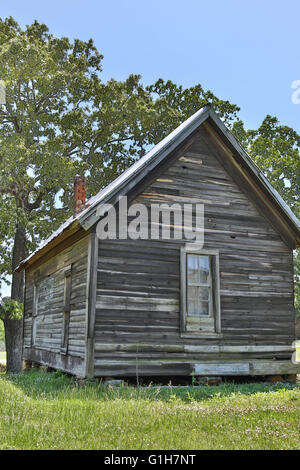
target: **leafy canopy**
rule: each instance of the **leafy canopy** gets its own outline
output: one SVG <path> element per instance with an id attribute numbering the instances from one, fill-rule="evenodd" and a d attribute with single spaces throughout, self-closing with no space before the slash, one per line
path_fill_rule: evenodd
<path id="1" fill-rule="evenodd" d="M 72 211 L 73 180 L 76 174 L 87 174 L 88 178 L 88 193 L 95 193 L 105 186 L 144 153 L 151 145 L 156 143 L 187 117 L 209 101 L 213 103 L 223 118 L 229 121 L 235 118 L 239 107 L 218 99 L 210 92 L 205 92 L 200 85 L 184 90 L 169 81 L 158 80 L 154 85 L 145 88 L 141 83 L 139 75 L 131 75 L 123 82 L 112 80 L 102 84 L 101 77 L 102 56 L 95 47 L 92 40 L 86 42 L 76 39 L 72 42 L 67 38 L 54 38 L 46 26 L 36 21 L 22 30 L 13 18 L 0 20 L 0 76 L 6 87 L 6 103 L 0 107 L 0 191 L 2 195 L 0 203 L 0 253 L 2 277 L 11 272 L 11 261 L 16 224 L 21 224 L 26 234 L 26 251 L 32 251 L 40 241 L 49 235 Z"/>
<path id="2" fill-rule="evenodd" d="M 1 299 L 0 306 L 0 320 L 4 321 L 7 318 L 11 320 L 17 320 L 21 318 L 22 318 L 23 312 L 23 304 L 15 300 L 11 299 L 8 297 L 4 297 Z"/>
<path id="3" fill-rule="evenodd" d="M 300 202 L 299 198 L 300 192 L 300 135 L 290 127 L 281 125 L 276 117 L 267 115 L 260 127 L 256 130 L 245 130 L 242 121 L 233 123 L 233 132 L 247 150 L 249 154 L 289 205 L 298 217 L 300 216 Z"/>

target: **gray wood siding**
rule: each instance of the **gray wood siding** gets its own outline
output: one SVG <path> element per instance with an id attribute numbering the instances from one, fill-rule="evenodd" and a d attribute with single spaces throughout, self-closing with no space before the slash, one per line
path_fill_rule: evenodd
<path id="1" fill-rule="evenodd" d="M 51 258 L 36 269 L 26 272 L 25 308 L 24 323 L 24 348 L 30 348 L 31 344 L 34 282 L 37 281 L 37 285 L 45 285 L 45 295 L 42 294 L 39 299 L 37 321 L 36 340 L 32 349 L 45 350 L 54 353 L 60 353 L 63 321 L 64 293 L 64 271 L 65 267 L 72 264 L 72 280 L 70 310 L 70 317 L 68 341 L 68 355 L 83 358 L 85 354 L 86 303 L 87 268 L 89 235 L 88 235 Z"/>
<path id="2" fill-rule="evenodd" d="M 31 346 L 32 323 L 33 302 L 34 290 L 34 285 L 26 275 L 25 281 L 26 287 L 25 285 L 24 306 L 24 311 L 23 334 L 23 348 L 30 348 Z"/>
<path id="3" fill-rule="evenodd" d="M 100 240 L 99 246 L 96 306 L 95 353 L 95 375 L 124 374 L 167 374 L 185 374 L 191 372 L 189 362 L 200 362 L 204 360 L 224 360 L 224 354 L 232 360 L 287 358 L 291 355 L 284 350 L 284 346 L 290 346 L 294 340 L 293 267 L 292 252 L 267 220 L 224 168 L 204 132 L 200 132 L 188 150 L 137 196 L 134 201 L 148 205 L 152 203 L 205 203 L 205 248 L 220 250 L 220 282 L 222 338 L 181 338 L 180 331 L 180 248 L 182 241 L 112 240 Z M 219 346 L 238 345 L 275 345 L 283 347 L 278 349 L 272 347 L 268 350 L 232 351 L 226 353 L 218 349 L 208 349 L 213 345 Z"/>

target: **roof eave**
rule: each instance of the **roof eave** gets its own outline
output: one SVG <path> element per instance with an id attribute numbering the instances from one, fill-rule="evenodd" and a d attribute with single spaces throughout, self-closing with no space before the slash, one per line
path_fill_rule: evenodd
<path id="1" fill-rule="evenodd" d="M 37 261 L 57 246 L 62 242 L 77 232 L 82 228 L 81 225 L 77 219 L 74 219 L 68 226 L 55 237 L 51 239 L 48 243 L 46 243 L 40 248 L 39 248 L 19 264 L 15 270 L 17 273 L 33 265 Z"/>

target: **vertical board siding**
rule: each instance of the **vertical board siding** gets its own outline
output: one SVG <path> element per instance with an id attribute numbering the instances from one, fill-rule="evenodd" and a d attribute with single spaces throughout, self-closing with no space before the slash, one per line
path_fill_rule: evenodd
<path id="1" fill-rule="evenodd" d="M 176 373 L 187 373 L 185 362 L 220 356 L 185 352 L 188 345 L 210 344 L 291 345 L 294 338 L 293 275 L 292 252 L 266 218 L 259 212 L 254 204 L 224 169 L 213 150 L 207 143 L 205 134 L 201 130 L 191 147 L 166 169 L 147 187 L 136 198 L 134 202 L 146 204 L 149 208 L 151 203 L 205 203 L 205 249 L 219 249 L 222 339 L 182 338 L 180 334 L 180 248 L 184 243 L 179 240 L 100 240 L 99 245 L 95 343 L 95 369 L 98 374 L 117 372 L 133 373 L 137 360 L 146 361 L 143 370 L 145 374 L 155 371 L 150 364 L 152 359 L 160 362 L 166 373 L 173 371 L 170 361 L 178 363 Z M 274 357 L 272 351 L 261 357 Z"/>
<path id="2" fill-rule="evenodd" d="M 24 300 L 24 310 L 23 333 L 23 348 L 31 348 L 32 322 L 33 305 L 34 291 L 34 286 L 26 272 L 25 277 L 26 275 L 25 282 L 26 286 Z"/>

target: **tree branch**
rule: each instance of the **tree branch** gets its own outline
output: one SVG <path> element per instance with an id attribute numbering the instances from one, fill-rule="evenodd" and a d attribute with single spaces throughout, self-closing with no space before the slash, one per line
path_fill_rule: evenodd
<path id="1" fill-rule="evenodd" d="M 44 192 L 40 192 L 37 197 L 36 199 L 33 203 L 29 203 L 27 199 L 26 207 L 26 211 L 27 210 L 30 212 L 35 209 L 39 208 L 43 199 L 44 195 Z"/>

